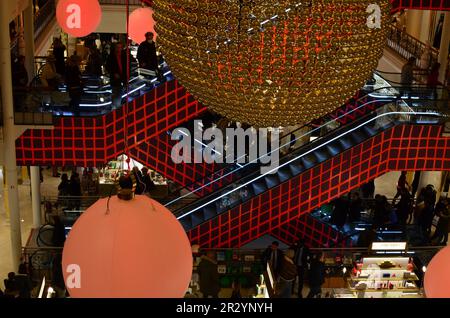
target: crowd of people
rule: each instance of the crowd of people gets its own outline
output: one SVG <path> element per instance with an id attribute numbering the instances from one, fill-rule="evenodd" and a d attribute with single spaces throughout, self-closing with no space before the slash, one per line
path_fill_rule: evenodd
<path id="1" fill-rule="evenodd" d="M 423 236 L 426 242 L 439 245 L 446 245 L 448 240 L 448 234 L 450 231 L 450 201 L 445 196 L 438 199 L 437 192 L 431 184 L 422 188 L 416 197 L 418 185 L 417 178 L 415 178 L 411 186 L 407 183 L 407 172 L 402 172 L 397 183 L 397 191 L 392 201 L 388 200 L 386 196 L 377 194 L 373 198 L 372 194 L 374 189 L 372 185 L 366 186 L 361 191 L 365 197 L 361 198 L 359 192 L 353 192 L 346 196 L 334 200 L 331 204 L 333 209 L 331 214 L 330 223 L 337 227 L 339 230 L 343 230 L 345 224 L 353 223 L 361 221 L 361 213 L 364 211 L 368 212 L 368 217 L 365 221 L 370 220 L 372 224 L 372 228 L 367 229 L 360 237 L 358 241 L 359 246 L 369 246 L 375 237 L 375 232 L 377 228 L 392 225 L 403 227 L 412 224 L 417 231 Z M 432 236 L 432 226 L 434 222 L 435 230 Z M 369 189 L 369 194 L 367 197 L 367 186 Z"/>

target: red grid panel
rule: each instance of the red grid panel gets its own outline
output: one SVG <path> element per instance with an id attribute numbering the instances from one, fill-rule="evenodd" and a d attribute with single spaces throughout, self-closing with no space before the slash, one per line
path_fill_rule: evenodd
<path id="1" fill-rule="evenodd" d="M 450 170 L 450 138 L 441 137 L 442 126 L 404 125 L 395 127 L 360 144 L 338 155 L 235 208 L 191 230 L 188 234 L 193 244 L 199 244 L 204 247 L 239 247 L 273 231 L 278 228 L 323 205 L 343 195 L 367 182 L 393 170 Z"/>
<path id="2" fill-rule="evenodd" d="M 289 246 L 295 243 L 300 238 L 304 238 L 306 246 L 313 248 L 320 248 L 333 246 L 340 247 L 335 245 L 337 243 L 343 247 L 347 247 L 342 233 L 336 230 L 331 226 L 316 219 L 309 214 L 305 214 L 298 218 L 293 220 L 271 231 L 270 235 L 276 238 Z"/>
<path id="3" fill-rule="evenodd" d="M 128 141 L 130 148 L 157 136 L 162 132 L 176 127 L 189 120 L 197 117 L 207 109 L 200 104 L 176 81 L 171 81 L 134 100 L 129 105 L 126 113 L 126 105 L 106 115 L 95 118 L 61 118 L 56 122 L 54 130 L 28 130 L 16 142 L 17 165 L 30 165 L 83 166 L 87 167 L 100 166 L 115 158 L 125 151 L 125 122 L 127 131 Z"/>
<path id="4" fill-rule="evenodd" d="M 401 9 L 406 9 L 427 10 L 450 10 L 450 0 L 391 0 L 392 6 L 392 11 L 397 11 Z"/>

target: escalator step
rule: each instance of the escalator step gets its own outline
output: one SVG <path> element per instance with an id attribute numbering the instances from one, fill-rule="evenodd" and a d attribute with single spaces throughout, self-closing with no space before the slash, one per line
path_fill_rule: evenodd
<path id="1" fill-rule="evenodd" d="M 317 161 L 317 163 L 320 163 L 328 159 L 329 159 L 329 158 L 328 154 L 327 154 L 320 150 L 314 152 L 314 156 L 316 157 Z"/>
<path id="2" fill-rule="evenodd" d="M 364 129 L 371 137 L 377 134 L 377 129 L 376 131 L 373 127 L 367 126 L 362 127 L 364 128 Z"/>
<path id="3" fill-rule="evenodd" d="M 341 138 L 340 137 L 339 141 L 342 146 L 344 150 L 351 148 L 353 145 L 353 143 L 348 136 L 346 136 Z"/>
<path id="4" fill-rule="evenodd" d="M 289 167 L 293 176 L 295 176 L 299 174 L 305 170 L 304 167 L 298 164 L 295 164 L 293 163 L 289 165 Z"/>
<path id="5" fill-rule="evenodd" d="M 252 185 L 253 191 L 255 195 L 255 196 L 260 194 L 266 191 L 267 189 L 266 187 L 263 183 L 259 182 L 253 182 Z"/>
<path id="6" fill-rule="evenodd" d="M 290 179 L 292 176 L 292 174 L 290 172 L 290 168 L 288 167 L 284 167 L 280 169 L 279 169 L 277 173 L 279 178 L 280 182 L 283 182 Z"/>
<path id="7" fill-rule="evenodd" d="M 205 221 L 204 215 L 203 211 L 201 211 L 197 210 L 197 211 L 189 215 L 188 217 L 191 218 L 192 227 L 195 227 L 199 225 Z"/>
<path id="8" fill-rule="evenodd" d="M 340 148 L 338 144 L 336 143 L 332 144 L 330 144 L 326 146 L 326 148 L 328 152 L 331 156 L 334 156 L 340 153 Z"/>
<path id="9" fill-rule="evenodd" d="M 210 204 L 204 208 L 204 219 L 207 220 L 212 218 L 216 216 L 217 216 L 217 210 L 215 205 L 214 204 Z"/>
<path id="10" fill-rule="evenodd" d="M 309 158 L 305 157 L 304 156 L 301 160 L 303 164 L 303 166 L 307 169 L 308 169 L 314 166 L 315 162 Z"/>
<path id="11" fill-rule="evenodd" d="M 265 178 L 266 183 L 267 187 L 268 188 L 272 188 L 276 186 L 280 183 L 280 179 L 279 181 L 277 174 L 272 174 L 274 175 L 267 175 Z"/>

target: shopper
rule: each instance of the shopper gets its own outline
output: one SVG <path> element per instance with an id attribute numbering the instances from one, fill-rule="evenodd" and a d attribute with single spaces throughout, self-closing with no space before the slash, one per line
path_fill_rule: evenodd
<path id="1" fill-rule="evenodd" d="M 127 59 L 126 52 L 123 48 L 123 44 L 119 42 L 114 45 L 108 58 L 106 66 L 108 72 L 110 76 L 110 80 L 112 91 L 113 107 L 116 108 L 121 106 L 122 94 L 122 86 L 126 86 L 128 79 Z"/>
<path id="2" fill-rule="evenodd" d="M 361 190 L 363 198 L 364 199 L 372 199 L 374 198 L 375 190 L 375 184 L 374 180 L 372 180 L 362 185 Z"/>
<path id="3" fill-rule="evenodd" d="M 139 66 L 142 68 L 153 71 L 156 73 L 158 72 L 158 61 L 157 56 L 156 43 L 153 41 L 154 35 L 152 32 L 148 32 L 145 34 L 146 40 L 141 43 L 138 49 L 137 58 L 139 62 Z"/>
<path id="4" fill-rule="evenodd" d="M 448 235 L 450 228 L 450 211 L 449 200 L 446 198 L 442 198 L 436 206 L 436 216 L 439 217 L 434 235 L 431 237 L 431 241 L 435 241 L 436 245 L 443 245 L 443 246 L 447 245 L 448 239 Z"/>
<path id="5" fill-rule="evenodd" d="M 203 295 L 204 298 L 217 298 L 220 290 L 220 285 L 219 276 L 217 268 L 216 256 L 214 252 L 209 251 L 202 257 L 198 267 L 198 271 L 200 282 L 200 291 Z"/>
<path id="6" fill-rule="evenodd" d="M 100 51 L 98 50 L 96 46 L 93 46 L 89 48 L 89 53 L 87 61 L 86 70 L 86 74 L 87 74 L 94 77 L 100 78 L 103 74 L 102 65 L 103 65 L 102 58 Z"/>
<path id="7" fill-rule="evenodd" d="M 293 248 L 295 251 L 294 259 L 293 259 L 297 269 L 298 285 L 298 290 L 297 292 L 298 298 L 303 298 L 302 290 L 304 285 L 305 275 L 306 271 L 308 267 L 308 262 L 310 255 L 309 248 L 305 245 L 305 241 L 301 238 L 294 244 Z M 295 280 L 292 285 L 292 294 L 294 291 Z"/>
<path id="8" fill-rule="evenodd" d="M 414 73 L 416 58 L 414 57 L 410 57 L 407 62 L 403 67 L 401 71 L 401 84 L 402 86 L 400 94 L 401 94 L 401 97 L 405 97 L 405 95 L 409 98 L 412 92 L 412 86 L 414 79 Z"/>
<path id="9" fill-rule="evenodd" d="M 25 66 L 25 56 L 20 55 L 17 59 L 12 65 L 12 79 L 13 89 L 14 107 L 15 111 L 25 111 L 27 110 L 24 104 L 26 98 L 27 90 L 29 79 L 27 70 Z"/>
<path id="10" fill-rule="evenodd" d="M 52 55 L 47 56 L 46 63 L 43 67 L 40 76 L 41 83 L 43 87 L 53 90 L 57 90 L 56 89 L 60 83 L 61 79 L 61 75 L 56 72 L 55 59 L 54 55 L 50 54 Z"/>
<path id="11" fill-rule="evenodd" d="M 64 76 L 66 74 L 65 65 L 66 67 L 65 57 L 66 47 L 62 42 L 60 38 L 54 38 L 53 45 L 53 54 L 55 58 L 55 65 L 56 71 L 60 76 Z"/>
<path id="12" fill-rule="evenodd" d="M 71 108 L 75 115 L 75 116 L 79 116 L 79 107 L 83 90 L 82 77 L 81 78 L 80 64 L 79 66 L 80 61 L 77 56 L 73 55 L 68 59 L 66 67 L 66 73 L 65 80 L 67 87 L 68 92 L 71 99 L 70 104 Z"/>
<path id="13" fill-rule="evenodd" d="M 279 276 L 277 281 L 276 290 L 276 294 L 278 298 L 290 298 L 292 293 L 292 284 L 294 283 L 297 276 L 297 267 L 293 260 L 295 253 L 293 249 L 288 249 L 282 259 L 280 266 Z"/>
<path id="14" fill-rule="evenodd" d="M 70 194 L 73 198 L 70 199 L 71 204 L 70 205 L 70 209 L 80 210 L 81 204 L 81 194 L 82 196 L 80 180 L 79 176 L 77 172 L 73 172 L 70 178 Z"/>
<path id="15" fill-rule="evenodd" d="M 351 197 L 349 209 L 349 222 L 353 223 L 359 221 L 361 217 L 362 205 L 362 201 L 360 197 L 358 192 L 353 192 L 352 194 L 351 192 Z"/>
<path id="16" fill-rule="evenodd" d="M 333 201 L 332 204 L 334 207 L 331 216 L 330 223 L 337 226 L 339 228 L 337 229 L 342 229 L 346 222 L 347 216 L 349 212 L 349 202 L 348 198 L 344 197 L 342 197 Z"/>
<path id="17" fill-rule="evenodd" d="M 360 247 L 365 248 L 369 248 L 372 244 L 377 238 L 377 227 L 376 225 L 372 225 L 371 227 L 366 229 L 359 234 L 357 242 L 357 246 Z"/>
<path id="18" fill-rule="evenodd" d="M 390 217 L 390 211 L 388 206 L 387 197 L 383 196 L 377 194 L 375 197 L 375 204 L 373 212 L 373 224 L 377 226 L 381 226 L 386 224 L 389 223 Z"/>
<path id="19" fill-rule="evenodd" d="M 430 91 L 430 94 L 433 99 L 437 99 L 437 87 L 442 84 L 439 80 L 439 72 L 441 64 L 437 62 L 433 64 L 433 65 L 427 79 L 427 87 Z"/>
<path id="20" fill-rule="evenodd" d="M 230 298 L 235 299 L 242 298 L 241 289 L 241 285 L 238 278 L 233 281 L 232 288 L 232 294 Z"/>
<path id="21" fill-rule="evenodd" d="M 145 186 L 145 190 L 144 193 L 148 193 L 154 189 L 155 187 L 155 185 L 148 172 L 148 168 L 144 167 L 141 169 L 142 177 L 142 182 L 143 182 Z"/>
<path id="22" fill-rule="evenodd" d="M 406 171 L 402 171 L 397 183 L 397 192 L 395 196 L 394 197 L 393 204 L 395 204 L 396 200 L 401 194 L 403 190 L 409 191 L 409 185 L 407 181 L 407 173 Z"/>
<path id="23" fill-rule="evenodd" d="M 400 225 L 405 226 L 407 222 L 407 221 L 412 214 L 412 208 L 413 208 L 412 204 L 413 202 L 408 190 L 404 189 L 403 188 L 400 192 L 400 199 L 397 205 L 396 204 L 396 209 L 398 222 Z"/>
<path id="24" fill-rule="evenodd" d="M 320 253 L 314 255 L 311 261 L 311 266 L 309 272 L 309 283 L 310 291 L 306 298 L 321 298 L 322 291 L 321 288 L 325 280 L 325 275 L 326 271 L 325 269 L 325 265 L 323 261 L 324 260 L 324 256 L 322 252 L 318 252 Z"/>
<path id="25" fill-rule="evenodd" d="M 267 247 L 262 256 L 263 268 L 265 269 L 267 265 L 268 263 L 277 279 L 279 272 L 279 271 L 281 267 L 282 257 L 283 259 L 283 253 L 279 248 L 279 242 L 275 241 L 268 247 Z"/>

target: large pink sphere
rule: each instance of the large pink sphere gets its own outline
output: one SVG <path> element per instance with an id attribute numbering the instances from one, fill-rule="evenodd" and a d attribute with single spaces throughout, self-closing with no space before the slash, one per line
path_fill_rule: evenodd
<path id="1" fill-rule="evenodd" d="M 122 201 L 115 196 L 110 199 L 109 207 L 110 211 L 106 215 L 107 205 L 107 198 L 98 201 L 80 216 L 70 232 L 64 246 L 62 263 L 65 283 L 72 298 L 180 298 L 184 296 L 191 278 L 193 266 L 191 247 L 187 236 L 182 226 L 170 211 L 156 201 L 144 196 L 138 196 L 130 201 Z M 79 285 L 76 284 L 78 270 L 73 271 L 74 265 L 79 268 Z"/>
<path id="2" fill-rule="evenodd" d="M 130 14 L 129 23 L 129 35 L 131 39 L 135 42 L 139 44 L 145 40 L 145 33 L 150 32 L 154 33 L 154 40 L 156 39 L 157 35 L 154 28 L 155 22 L 153 18 L 153 10 L 149 8 L 140 8 L 135 10 Z"/>
<path id="3" fill-rule="evenodd" d="M 450 298 L 450 246 L 443 249 L 435 255 L 429 264 L 425 273 L 424 281 L 424 285 L 425 291 L 427 298 Z"/>
<path id="4" fill-rule="evenodd" d="M 100 23 L 101 22 L 102 12 L 99 2 L 96 0 L 60 0 L 57 5 L 57 9 L 56 14 L 58 23 L 65 32 L 75 37 L 83 37 L 88 35 L 95 31 Z"/>

